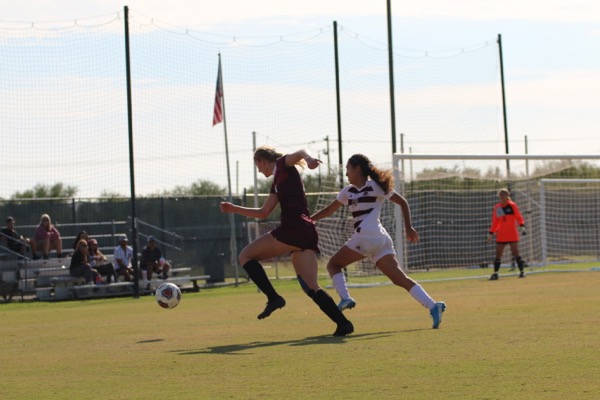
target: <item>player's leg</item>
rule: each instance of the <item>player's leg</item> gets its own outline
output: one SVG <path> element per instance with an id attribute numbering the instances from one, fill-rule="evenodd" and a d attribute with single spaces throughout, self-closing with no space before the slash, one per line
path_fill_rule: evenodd
<path id="1" fill-rule="evenodd" d="M 269 233 L 261 236 L 247 246 L 240 252 L 239 259 L 240 264 L 248 274 L 249 277 L 256 285 L 267 297 L 267 303 L 265 309 L 258 315 L 258 319 L 263 319 L 271 315 L 272 312 L 285 306 L 285 300 L 276 291 L 269 279 L 262 265 L 259 261 L 283 254 L 294 249 L 294 248 L 278 241 Z"/>
<path id="2" fill-rule="evenodd" d="M 501 265 L 501 259 L 506 243 L 501 243 L 497 242 L 496 245 L 495 250 L 494 271 L 490 278 L 488 279 L 493 280 L 497 280 L 499 276 L 498 275 L 499 270 Z"/>
<path id="3" fill-rule="evenodd" d="M 403 288 L 418 302 L 430 311 L 430 315 L 433 320 L 433 328 L 438 329 L 442 319 L 442 314 L 445 310 L 446 306 L 444 302 L 437 302 L 424 290 L 422 286 L 406 275 L 406 274 L 401 268 L 395 253 L 391 253 L 383 256 L 375 264 L 394 284 Z"/>
<path id="4" fill-rule="evenodd" d="M 356 304 L 355 300 L 351 298 L 348 290 L 343 268 L 353 263 L 361 260 L 365 258 L 363 255 L 355 251 L 345 245 L 332 256 L 327 265 L 327 269 L 332 280 L 334 286 L 341 300 L 338 306 L 341 310 L 353 308 Z"/>
<path id="5" fill-rule="evenodd" d="M 520 272 L 519 278 L 523 278 L 525 277 L 524 268 L 526 264 L 524 260 L 522 258 L 519 253 L 518 242 L 511 242 L 510 245 L 511 252 L 516 261 L 518 267 Z"/>
<path id="6" fill-rule="evenodd" d="M 318 285 L 318 266 L 315 252 L 312 250 L 300 250 L 291 252 L 292 263 L 297 274 L 300 284 L 305 292 L 333 322 L 337 324 L 336 331 L 332 334 L 335 336 L 344 336 L 353 332 L 354 328 L 352 324 L 343 314 L 329 294 Z"/>

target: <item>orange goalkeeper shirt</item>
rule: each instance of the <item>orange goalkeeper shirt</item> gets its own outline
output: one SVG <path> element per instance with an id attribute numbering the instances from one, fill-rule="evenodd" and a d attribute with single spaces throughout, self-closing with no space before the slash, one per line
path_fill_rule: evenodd
<path id="1" fill-rule="evenodd" d="M 513 201 L 509 200 L 505 206 L 499 203 L 494 206 L 492 218 L 492 223 L 489 232 L 496 235 L 496 242 L 515 242 L 519 240 L 519 236 L 517 228 L 524 225 L 524 220 L 518 206 Z"/>

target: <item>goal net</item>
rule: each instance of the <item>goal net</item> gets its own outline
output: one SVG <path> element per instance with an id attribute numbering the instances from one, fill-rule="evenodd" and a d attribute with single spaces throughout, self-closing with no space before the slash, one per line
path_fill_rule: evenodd
<path id="1" fill-rule="evenodd" d="M 404 196 L 410 204 L 413 225 L 421 237 L 417 245 L 406 241 L 400 208 L 389 201 L 385 202 L 381 215 L 382 223 L 394 240 L 398 257 L 405 269 L 422 270 L 453 268 L 479 268 L 491 266 L 495 257 L 494 243 L 487 243 L 486 238 L 491 224 L 492 208 L 498 201 L 497 191 L 506 187 L 523 214 L 528 232 L 519 242 L 520 253 L 532 268 L 557 263 L 591 262 L 600 260 L 600 156 L 576 155 L 504 155 L 492 156 L 395 154 L 393 158 L 396 191 Z M 346 207 L 342 207 L 333 215 L 317 223 L 320 239 L 321 256 L 327 261 L 353 233 L 352 219 Z M 334 200 L 340 189 L 339 179 L 335 170 L 322 180 L 321 192 L 318 197 L 316 209 L 321 209 Z M 348 274 L 355 276 L 380 274 L 370 261 L 364 260 L 347 267 Z M 515 268 L 510 250 L 506 247 L 502 260 L 503 267 Z"/>
<path id="2" fill-rule="evenodd" d="M 532 266 L 541 266 L 549 263 L 591 261 L 600 261 L 600 156 L 584 155 L 429 155 L 395 154 L 393 158 L 397 192 L 402 194 L 409 202 L 412 213 L 412 222 L 420 237 L 419 244 L 409 244 L 405 239 L 399 207 L 395 208 L 396 250 L 406 269 L 456 268 L 477 268 L 489 266 L 494 260 L 494 244 L 485 240 L 491 224 L 492 208 L 498 201 L 498 189 L 508 188 L 513 199 L 523 214 L 528 233 L 518 242 L 521 255 Z M 510 250 L 506 247 L 502 260 L 504 266 L 514 266 Z"/>

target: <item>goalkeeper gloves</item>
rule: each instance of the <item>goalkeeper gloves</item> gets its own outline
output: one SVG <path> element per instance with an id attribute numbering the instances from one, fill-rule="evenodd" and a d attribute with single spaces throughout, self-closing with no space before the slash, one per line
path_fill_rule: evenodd
<path id="1" fill-rule="evenodd" d="M 521 225 L 520 229 L 521 231 L 521 235 L 525 236 L 527 233 L 525 225 Z"/>

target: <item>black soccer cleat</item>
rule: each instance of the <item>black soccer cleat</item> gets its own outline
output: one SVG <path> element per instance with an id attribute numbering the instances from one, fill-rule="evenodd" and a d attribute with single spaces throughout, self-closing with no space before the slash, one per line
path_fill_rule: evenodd
<path id="1" fill-rule="evenodd" d="M 284 298 L 280 296 L 276 299 L 268 302 L 267 301 L 265 309 L 258 315 L 257 319 L 262 319 L 266 318 L 272 314 L 275 310 L 282 308 L 286 305 L 286 302 Z"/>
<path id="2" fill-rule="evenodd" d="M 498 275 L 497 273 L 493 273 L 490 277 L 489 280 L 498 280 Z"/>
<path id="3" fill-rule="evenodd" d="M 337 328 L 333 334 L 333 336 L 345 336 L 350 334 L 354 332 L 354 328 L 352 323 L 349 321 L 345 322 L 347 323 L 339 324 Z"/>

